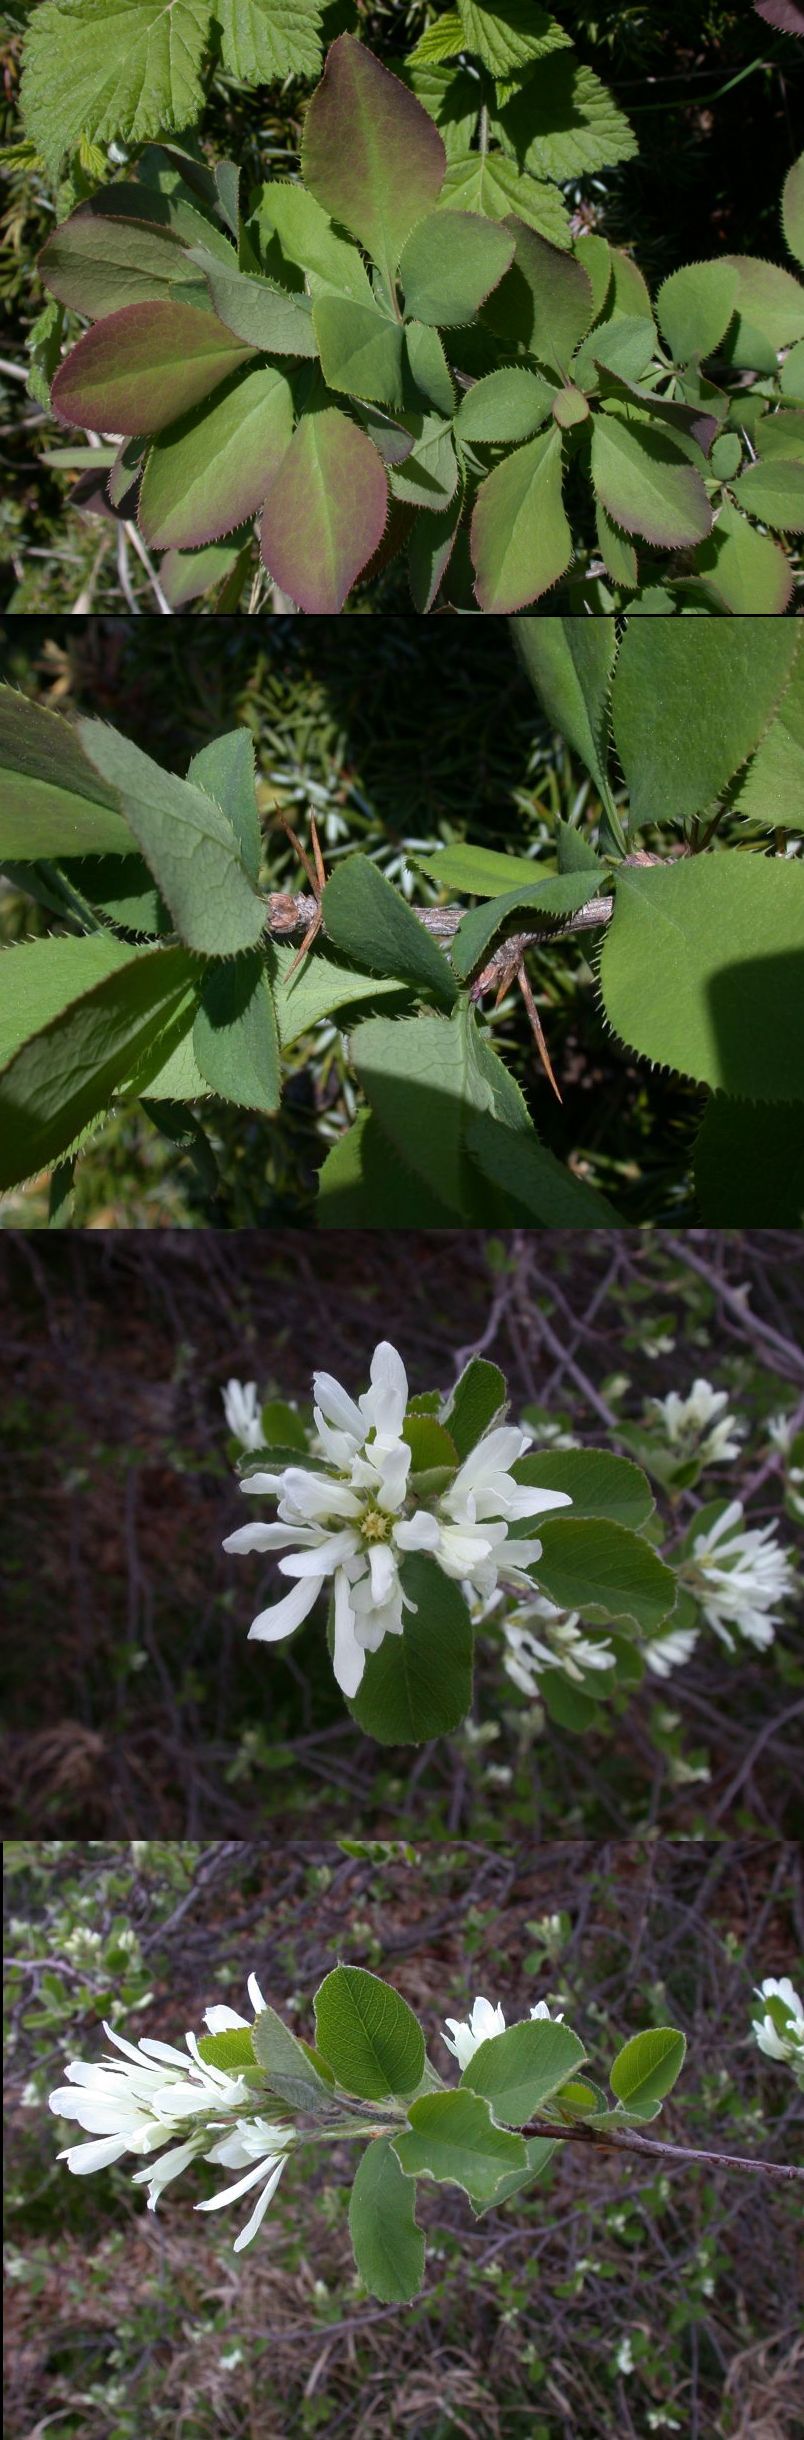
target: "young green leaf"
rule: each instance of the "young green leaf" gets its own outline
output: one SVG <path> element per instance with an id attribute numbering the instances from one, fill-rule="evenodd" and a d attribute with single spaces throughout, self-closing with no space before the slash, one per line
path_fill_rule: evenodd
<path id="1" fill-rule="evenodd" d="M 416 1608 L 405 1612 L 402 1635 L 386 1635 L 378 1651 L 368 1654 L 362 1684 L 349 1707 L 364 1732 L 386 1745 L 418 1745 L 459 1729 L 470 1708 L 472 1691 L 473 1635 L 469 1613 L 459 1586 L 446 1576 L 427 1553 L 413 1553 L 406 1560 L 400 1575 L 403 1589 Z"/>
<path id="2" fill-rule="evenodd" d="M 583 870 L 562 874 L 549 874 L 471 910 L 461 921 L 452 943 L 452 960 L 455 972 L 464 981 L 480 966 L 496 934 L 521 916 L 523 931 L 546 920 L 568 915 L 594 898 L 605 875 L 601 865 L 594 871 Z"/>
<path id="3" fill-rule="evenodd" d="M 321 12 L 320 0 L 215 0 L 215 14 L 221 33 L 223 71 L 245 85 L 278 84 L 288 78 L 310 78 L 318 72 L 321 58 L 320 20 Z"/>
<path id="4" fill-rule="evenodd" d="M 271 2006 L 265 2005 L 258 2013 L 249 2032 L 253 2058 L 263 2071 L 270 2090 L 276 2093 L 291 2106 L 307 2112 L 325 2109 L 331 2096 L 332 2080 L 325 2062 L 316 2063 L 309 2046 L 298 2040 Z"/>
<path id="5" fill-rule="evenodd" d="M 117 789 L 102 778 L 83 749 L 74 729 L 59 716 L 4 686 L 0 688 L 0 857 L 35 859 L 102 854 L 130 856 L 135 842 L 124 818 Z"/>
<path id="6" fill-rule="evenodd" d="M 475 213 L 438 209 L 417 223 L 403 249 L 399 264 L 399 278 L 404 294 L 407 313 L 425 325 L 453 326 L 468 323 L 507 270 L 513 258 L 515 239 L 511 232 Z"/>
<path id="7" fill-rule="evenodd" d="M 118 790 L 127 822 L 151 868 L 180 935 L 189 947 L 213 957 L 226 957 L 257 943 L 264 925 L 264 905 L 244 862 L 237 834 L 225 813 L 199 787 L 166 773 L 129 740 L 99 722 L 83 720 L 79 723 L 80 738 L 98 773 Z"/>
<path id="8" fill-rule="evenodd" d="M 198 119 L 204 97 L 200 72 L 210 26 L 211 0 L 116 0 L 43 0 L 26 31 L 22 103 L 28 134 L 55 175 L 64 157 L 84 138 L 97 145 L 119 136 L 133 146 L 164 129 L 185 127 Z"/>
<path id="9" fill-rule="evenodd" d="M 702 477 L 671 433 L 644 422 L 628 421 L 626 414 L 613 409 L 594 418 L 592 445 L 592 475 L 594 487 L 611 519 L 626 531 L 644 536 L 653 546 L 674 549 L 696 544 L 709 534 L 713 516 Z"/>
<path id="10" fill-rule="evenodd" d="M 538 1584 L 561 1609 L 579 1611 L 583 1618 L 629 1620 L 648 1634 L 667 1617 L 675 1602 L 676 1577 L 641 1536 L 608 1519 L 577 1517 L 569 1513 L 540 1522 L 539 1533 L 543 1554 L 532 1570 Z"/>
<path id="11" fill-rule="evenodd" d="M 166 300 L 126 306 L 86 332 L 60 366 L 51 389 L 54 410 L 62 422 L 90 429 L 130 434 L 158 431 L 170 424 L 213 391 L 255 352 L 254 344 L 240 345 L 214 314 L 187 303 Z"/>
<path id="12" fill-rule="evenodd" d="M 793 594 L 794 576 L 786 554 L 770 536 L 758 533 L 745 515 L 730 501 L 724 499 L 711 535 L 696 551 L 690 563 L 696 576 L 702 578 L 718 606 L 740 618 L 750 613 L 780 617 L 788 608 Z"/>
<path id="13" fill-rule="evenodd" d="M 611 2069 L 610 2082 L 617 2099 L 630 2109 L 643 2109 L 661 2101 L 672 2088 L 683 2066 L 686 2048 L 685 2035 L 671 2028 L 659 2027 L 636 2034 L 620 2050 Z"/>
<path id="14" fill-rule="evenodd" d="M 466 1457 L 484 1433 L 502 1418 L 506 1404 L 506 1388 L 505 1377 L 497 1366 L 475 1355 L 464 1368 L 442 1410 L 442 1421 L 447 1425 L 460 1459 Z"/>
<path id="15" fill-rule="evenodd" d="M 455 419 L 455 432 L 462 442 L 518 442 L 527 438 L 548 420 L 554 392 L 542 376 L 523 366 L 511 366 L 500 369 L 480 378 L 462 396 Z"/>
<path id="16" fill-rule="evenodd" d="M 411 853 L 410 863 L 427 874 L 439 887 L 488 899 L 496 898 L 520 885 L 528 889 L 543 878 L 536 860 L 484 849 L 465 841 L 427 854 L 418 851 Z"/>
<path id="17" fill-rule="evenodd" d="M 405 2177 L 387 2136 L 373 2139 L 362 2156 L 354 2180 L 349 2207 L 349 2226 L 357 2269 L 369 2293 L 385 2304 L 408 2302 L 420 2289 L 424 2273 L 425 2239 L 415 2222 L 415 2194 L 411 2181 Z"/>
<path id="18" fill-rule="evenodd" d="M 366 966 L 381 975 L 397 978 L 448 1009 L 455 1003 L 456 988 L 448 961 L 401 896 L 368 858 L 358 854 L 347 857 L 336 868 L 324 891 L 324 916 L 329 938 L 358 968 Z"/>
<path id="19" fill-rule="evenodd" d="M 408 2130 L 392 2138 L 394 2150 L 406 2177 L 420 2176 L 461 2185 L 473 2201 L 484 2203 L 492 2199 L 504 2175 L 527 2168 L 527 2155 L 522 2137 L 495 2126 L 488 2103 L 463 2086 L 442 2093 L 426 2094 L 408 2106 Z"/>
<path id="20" fill-rule="evenodd" d="M 614 1032 L 641 1054 L 735 1097 L 770 1102 L 801 1098 L 804 1082 L 804 866 L 787 860 L 723 849 L 716 856 L 691 858 L 662 868 L 620 868 L 614 916 L 605 941 L 600 973 L 603 1003 Z"/>
<path id="21" fill-rule="evenodd" d="M 510 215 L 534 229 L 554 246 L 568 251 L 572 242 L 568 212 L 564 197 L 556 187 L 519 170 L 515 162 L 499 151 L 489 152 L 453 150 L 448 141 L 448 165 L 439 201 L 440 206 L 482 213 L 492 220 L 505 220 Z M 442 129 L 446 139 L 450 131 Z"/>
<path id="22" fill-rule="evenodd" d="M 293 399 L 287 376 L 276 366 L 262 365 L 235 375 L 226 388 L 157 437 L 148 454 L 140 494 L 140 524 L 146 539 L 160 549 L 199 547 L 243 524 L 261 505 L 289 447 L 293 430 Z"/>
<path id="23" fill-rule="evenodd" d="M 524 2127 L 583 2063 L 586 2051 L 575 2033 L 565 2024 L 543 2019 L 520 2022 L 481 2043 L 461 2075 L 461 2086 L 482 2095 L 490 2104 L 496 2119 L 507 2126 Z"/>
<path id="24" fill-rule="evenodd" d="M 190 1029 L 194 999 L 192 963 L 184 950 L 156 948 L 119 953 L 113 970 L 42 1027 L 7 1063 L 0 1078 L 0 1189 L 12 1186 L 58 1160 L 74 1145 L 84 1129 L 104 1111 L 148 1053 L 166 1048 Z M 8 953 L 15 961 L 30 952 L 18 950 Z"/>
<path id="25" fill-rule="evenodd" d="M 348 417 L 330 406 L 304 414 L 266 497 L 261 528 L 262 555 L 273 581 L 287 591 L 300 610 L 313 614 L 339 613 L 352 585 L 380 545 L 385 525 L 388 499 L 386 474 L 376 448 Z"/>
<path id="26" fill-rule="evenodd" d="M 569 52 L 563 51 L 541 62 L 537 76 L 527 79 L 499 109 L 492 123 L 506 150 L 513 151 L 520 167 L 530 170 L 535 176 L 560 182 L 600 171 L 634 157 L 639 146 L 628 121 L 596 74 Z"/>
<path id="27" fill-rule="evenodd" d="M 801 832 L 804 800 L 804 654 L 799 650 L 793 665 L 790 682 L 774 717 L 768 726 L 742 776 L 734 799 L 735 809 L 769 828 L 787 827 L 796 832 Z"/>
<path id="28" fill-rule="evenodd" d="M 804 532 L 804 465 L 775 458 L 769 463 L 757 462 L 749 466 L 734 482 L 735 496 L 743 507 L 777 532 L 785 534 Z"/>
<path id="29" fill-rule="evenodd" d="M 414 2014 L 400 1994 L 372 1973 L 352 1965 L 337 1967 L 327 1975 L 315 1995 L 316 2041 L 323 2056 L 343 2090 L 364 2099 L 382 2099 L 415 2091 L 421 2082 L 425 2061 L 424 2035 Z"/>
<path id="30" fill-rule="evenodd" d="M 224 814 L 234 831 L 247 872 L 256 886 L 259 879 L 262 846 L 259 813 L 256 799 L 254 742 L 250 730 L 242 726 L 213 741 L 194 756 L 188 768 L 187 779 L 212 799 Z"/>
<path id="31" fill-rule="evenodd" d="M 613 616 L 586 621 L 575 618 L 548 619 L 536 616 L 516 618 L 512 623 L 517 651 L 550 719 L 583 761 L 605 802 L 609 800 L 608 761 L 608 704 L 617 645 L 616 626 Z"/>
<path id="32" fill-rule="evenodd" d="M 195 1020 L 193 1038 L 195 1057 L 208 1086 L 221 1098 L 241 1107 L 272 1116 L 278 1110 L 281 1087 L 278 1031 L 271 992 L 262 952 L 258 949 L 210 969 L 202 980 L 200 1005 Z"/>
<path id="33" fill-rule="evenodd" d="M 320 355 L 323 377 L 331 389 L 400 409 L 407 403 L 404 375 L 404 334 L 402 324 L 392 319 L 371 299 L 363 303 L 325 291 L 313 304 L 313 327 Z"/>
<path id="34" fill-rule="evenodd" d="M 790 681 L 799 646 L 796 627 L 773 624 L 760 617 L 725 626 L 630 620 L 618 656 L 612 698 L 614 737 L 631 796 L 631 826 L 686 819 L 712 806 L 759 742 Z M 712 719 L 712 704 L 718 704 L 718 719 Z"/>
<path id="35" fill-rule="evenodd" d="M 725 335 L 736 305 L 738 285 L 737 272 L 729 262 L 715 260 L 685 266 L 665 279 L 657 294 L 656 307 L 660 325 L 676 364 L 686 366 L 692 358 L 703 359 L 712 354 Z"/>
<path id="36" fill-rule="evenodd" d="M 259 350 L 284 356 L 314 359 L 317 353 L 310 301 L 306 296 L 286 290 L 264 278 L 244 275 L 235 267 L 224 266 L 204 248 L 194 248 L 190 259 L 202 270 L 212 303 L 223 325 L 251 351 Z"/>
<path id="37" fill-rule="evenodd" d="M 548 591 L 568 567 L 573 551 L 572 536 L 563 505 L 561 442 L 557 429 L 529 441 L 497 466 L 480 486 L 472 518 L 471 547 L 476 576 L 475 592 L 482 611 L 493 614 L 515 611 Z"/>
<path id="38" fill-rule="evenodd" d="M 490 73 L 505 80 L 512 71 L 527 68 L 534 60 L 541 60 L 557 49 L 570 46 L 571 38 L 539 0 L 458 0 L 458 9 L 463 31 L 462 47 L 476 53 Z"/>

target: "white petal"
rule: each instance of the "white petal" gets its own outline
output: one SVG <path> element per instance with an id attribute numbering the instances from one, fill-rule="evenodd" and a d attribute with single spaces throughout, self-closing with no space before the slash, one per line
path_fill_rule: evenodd
<path id="1" fill-rule="evenodd" d="M 411 1518 L 402 1520 L 392 1528 L 392 1540 L 401 1550 L 436 1550 L 440 1537 L 440 1527 L 436 1517 L 424 1511 L 417 1511 Z"/>
<path id="2" fill-rule="evenodd" d="M 256 1551 L 283 1549 L 296 1544 L 299 1530 L 291 1525 L 255 1522 L 234 1531 L 224 1540 L 223 1547 L 226 1552 L 241 1554 Z"/>
<path id="3" fill-rule="evenodd" d="M 204 2023 L 211 2034 L 216 2035 L 228 2030 L 247 2028 L 247 2020 L 225 2004 L 216 2004 L 204 2011 Z"/>
<path id="4" fill-rule="evenodd" d="M 324 1578 L 320 1576 L 302 1580 L 296 1584 L 283 1600 L 258 1615 L 249 1630 L 249 1639 L 271 1641 L 278 1640 L 291 1633 L 311 1611 L 324 1583 Z"/>
<path id="5" fill-rule="evenodd" d="M 69 2148 L 57 2156 L 67 2161 L 68 2169 L 74 2174 L 87 2174 L 111 2164 L 122 2156 L 128 2147 L 124 2138 L 110 2136 L 99 2141 Z"/>
<path id="6" fill-rule="evenodd" d="M 277 2164 L 276 2168 L 268 2180 L 248 2221 L 234 2243 L 233 2251 L 238 2254 L 249 2244 L 258 2231 L 277 2186 L 285 2164 L 284 2158 Z"/>
<path id="7" fill-rule="evenodd" d="M 287 1557 L 279 1562 L 280 1572 L 284 1575 L 300 1579 L 312 1575 L 323 1576 L 332 1572 L 347 1559 L 355 1556 L 359 1548 L 358 1538 L 352 1530 L 346 1530 L 338 1534 L 321 1538 L 311 1549 Z"/>
<path id="8" fill-rule="evenodd" d="M 365 1653 L 357 1639 L 350 1583 L 343 1569 L 338 1569 L 334 1581 L 334 1633 L 333 1666 L 336 1681 L 346 1696 L 352 1697 L 358 1690 L 365 1669 Z"/>
<path id="9" fill-rule="evenodd" d="M 334 1377 L 325 1372 L 315 1372 L 313 1378 L 314 1399 L 326 1419 L 337 1428 L 346 1432 L 359 1444 L 363 1441 L 365 1428 L 360 1409 Z"/>
<path id="10" fill-rule="evenodd" d="M 393 1552 L 387 1544 L 369 1546 L 368 1554 L 372 1596 L 378 1607 L 384 1606 L 390 1599 L 396 1584 L 397 1570 Z"/>
<path id="11" fill-rule="evenodd" d="M 381 1342 L 375 1350 L 370 1369 L 371 1389 L 360 1398 L 361 1412 L 382 1438 L 400 1434 L 408 1402 L 408 1385 L 406 1371 L 398 1352 L 390 1342 Z"/>
<path id="12" fill-rule="evenodd" d="M 248 1979 L 247 1988 L 249 2000 L 256 2015 L 265 2011 L 266 2004 L 254 1974 L 251 1974 Z"/>

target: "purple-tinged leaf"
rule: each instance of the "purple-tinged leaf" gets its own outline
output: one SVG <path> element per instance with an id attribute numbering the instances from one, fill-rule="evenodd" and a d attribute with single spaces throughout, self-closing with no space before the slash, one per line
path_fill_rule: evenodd
<path id="1" fill-rule="evenodd" d="M 305 184 L 327 211 L 367 248 L 391 285 L 402 249 L 412 229 L 436 204 L 446 168 L 445 146 L 432 118 L 406 87 L 351 35 L 343 34 L 330 47 L 322 79 L 307 109 L 302 145 L 302 170 Z"/>
<path id="2" fill-rule="evenodd" d="M 94 321 L 130 304 L 166 297 L 173 283 L 187 277 L 187 251 L 173 229 L 116 215 L 104 218 L 85 203 L 63 224 L 56 228 L 39 255 L 38 266 L 44 284 L 61 302 Z"/>
<path id="3" fill-rule="evenodd" d="M 388 502 L 387 480 L 382 462 L 372 443 L 348 416 L 329 406 L 304 414 L 266 498 L 261 529 L 262 556 L 272 578 L 307 614 L 339 613 L 354 581 L 378 549 L 384 531 Z"/>
<path id="4" fill-rule="evenodd" d="M 592 471 L 594 487 L 610 517 L 627 532 L 643 536 L 655 546 L 673 549 L 701 542 L 711 531 L 712 512 L 702 478 L 668 432 L 643 423 L 634 424 L 614 412 L 595 417 L 592 444 Z"/>
<path id="5" fill-rule="evenodd" d="M 798 0 L 754 0 L 755 12 L 773 28 L 804 38 L 804 9 L 798 5 Z"/>
<path id="6" fill-rule="evenodd" d="M 256 351 L 237 342 L 215 316 L 183 303 L 162 301 L 127 306 L 95 326 L 82 337 L 60 367 L 52 386 L 52 404 L 63 423 L 132 435 L 163 429 L 208 395 Z"/>
<path id="7" fill-rule="evenodd" d="M 707 457 L 721 429 L 722 418 L 706 406 L 689 404 L 656 396 L 653 392 L 629 380 L 622 374 L 600 363 L 599 370 L 601 396 L 630 401 L 642 411 L 648 410 L 652 419 L 656 418 L 685 440 L 693 442 Z"/>
<path id="8" fill-rule="evenodd" d="M 168 429 L 152 446 L 142 484 L 139 521 L 146 539 L 157 548 L 192 548 L 220 539 L 258 510 L 289 446 L 293 429 L 293 397 L 286 376 L 276 367 L 263 364 L 237 376 L 225 391 Z"/>

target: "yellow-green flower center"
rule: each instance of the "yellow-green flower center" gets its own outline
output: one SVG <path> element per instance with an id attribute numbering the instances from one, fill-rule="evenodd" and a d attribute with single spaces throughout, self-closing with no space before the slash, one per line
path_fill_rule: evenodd
<path id="1" fill-rule="evenodd" d="M 361 1523 L 361 1531 L 364 1539 L 374 1542 L 388 1540 L 391 1528 L 391 1517 L 375 1508 L 370 1508 L 364 1511 Z"/>

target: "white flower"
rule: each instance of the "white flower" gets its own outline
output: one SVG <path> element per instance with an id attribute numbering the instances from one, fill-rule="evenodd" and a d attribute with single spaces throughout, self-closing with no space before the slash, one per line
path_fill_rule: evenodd
<path id="1" fill-rule="evenodd" d="M 804 2006 L 789 1977 L 767 1978 L 757 1988 L 756 1994 L 762 2002 L 771 2003 L 762 2016 L 752 2020 L 752 2029 L 758 2046 L 763 2053 L 774 2060 L 791 2065 L 798 2080 L 804 2082 Z"/>
<path id="2" fill-rule="evenodd" d="M 104 2167 L 129 2152 L 143 2157 L 162 2149 L 187 2122 L 196 2119 L 202 2123 L 179 2148 L 180 2155 L 166 2155 L 156 2172 L 141 2173 L 158 2188 L 176 2174 L 203 2145 L 211 2116 L 222 2108 L 244 2107 L 251 2095 L 243 2077 L 228 2075 L 202 2061 L 194 2034 L 186 2034 L 187 2055 L 172 2046 L 144 2037 L 135 2048 L 105 2023 L 106 2037 L 123 2056 L 93 2063 L 71 2062 L 66 2069 L 70 2084 L 51 2093 L 48 2104 L 58 2117 L 75 2119 L 95 2140 L 70 2147 L 60 2155 L 74 2174 L 85 2174 Z"/>
<path id="3" fill-rule="evenodd" d="M 670 1445 L 691 1452 L 699 1441 L 697 1453 L 704 1463 L 730 1462 L 740 1454 L 740 1438 L 743 1428 L 734 1416 L 721 1411 L 728 1405 L 728 1393 L 715 1390 L 704 1378 L 698 1378 L 685 1400 L 673 1391 L 662 1400 L 654 1398 L 647 1402 L 662 1416 Z M 712 1426 L 705 1439 L 700 1438 L 708 1425 Z"/>
<path id="4" fill-rule="evenodd" d="M 240 1485 L 247 1495 L 277 1497 L 279 1523 L 247 1525 L 228 1537 L 223 1547 L 232 1552 L 284 1550 L 279 1572 L 295 1581 L 285 1598 L 255 1618 L 250 1637 L 271 1642 L 290 1634 L 309 1613 L 328 1579 L 332 1579 L 334 1632 L 333 1668 L 342 1691 L 351 1698 L 361 1684 L 367 1651 L 376 1651 L 387 1633 L 402 1634 L 404 1610 L 415 1606 L 402 1589 L 399 1569 L 408 1552 L 429 1552 L 446 1573 L 486 1596 L 494 1591 L 501 1563 L 514 1582 L 529 1585 L 523 1569 L 541 1553 L 539 1542 L 509 1540 L 509 1527 L 515 1520 L 568 1504 L 567 1495 L 517 1486 L 507 1469 L 531 1444 L 516 1427 L 491 1430 L 459 1469 L 448 1491 L 431 1506 L 414 1504 L 407 1486 L 412 1454 L 402 1436 L 409 1388 L 402 1358 L 387 1341 L 376 1348 L 370 1368 L 370 1388 L 356 1401 L 327 1373 L 314 1375 L 316 1444 L 323 1468 L 314 1472 L 299 1463 L 277 1473 L 257 1472 Z"/>
<path id="5" fill-rule="evenodd" d="M 235 1379 L 230 1379 L 221 1391 L 226 1421 L 231 1432 L 246 1450 L 255 1451 L 263 1445 L 263 1432 L 260 1407 L 256 1382 L 242 1383 Z"/>
<path id="6" fill-rule="evenodd" d="M 615 1664 L 615 1657 L 606 1638 L 594 1642 L 580 1632 L 579 1613 L 564 1613 L 543 1596 L 531 1595 L 531 1599 L 502 1623 L 506 1647 L 503 1663 L 506 1673 L 526 1695 L 537 1697 L 541 1675 L 546 1668 L 559 1668 L 570 1682 L 582 1682 L 585 1671 L 609 1671 Z"/>
<path id="7" fill-rule="evenodd" d="M 767 1418 L 766 1428 L 769 1441 L 783 1456 L 788 1456 L 794 1436 L 794 1419 L 791 1413 L 781 1411 Z"/>
<path id="8" fill-rule="evenodd" d="M 246 2168 L 246 2175 L 211 2198 L 194 2206 L 199 2211 L 216 2210 L 240 2199 L 247 2192 L 259 2184 L 261 2192 L 249 2219 L 234 2242 L 233 2252 L 240 2253 L 257 2233 L 277 2186 L 295 2137 L 293 2129 L 284 2125 L 242 2120 L 224 2134 L 204 2155 L 206 2159 L 226 2167 Z"/>
<path id="9" fill-rule="evenodd" d="M 796 1589 L 797 1577 L 786 1552 L 773 1538 L 773 1526 L 750 1530 L 742 1527 L 743 1507 L 739 1501 L 729 1504 L 712 1525 L 694 1540 L 691 1558 L 683 1562 L 680 1574 L 701 1603 L 705 1618 L 729 1650 L 735 1650 L 735 1631 L 761 1650 L 773 1643 L 779 1605 Z"/>
<path id="10" fill-rule="evenodd" d="M 477 1996 L 467 2021 L 445 2019 L 449 2032 L 440 2036 L 463 2071 L 483 2042 L 504 2032 L 506 2028 L 504 2012 L 500 2005 L 493 2006 L 485 1997 Z M 530 2008 L 530 2019 L 563 2022 L 563 2015 L 559 2011 L 554 2017 L 546 2002 L 542 2001 Z"/>
<path id="11" fill-rule="evenodd" d="M 629 2375 L 635 2370 L 631 2338 L 627 2335 L 620 2340 L 614 2359 L 616 2367 L 622 2375 Z"/>
<path id="12" fill-rule="evenodd" d="M 657 1676 L 666 1677 L 675 1669 L 684 1665 L 690 1657 L 698 1641 L 698 1634 L 696 1629 L 678 1629 L 661 1635 L 643 1646 L 644 1656 L 648 1668 Z"/>

